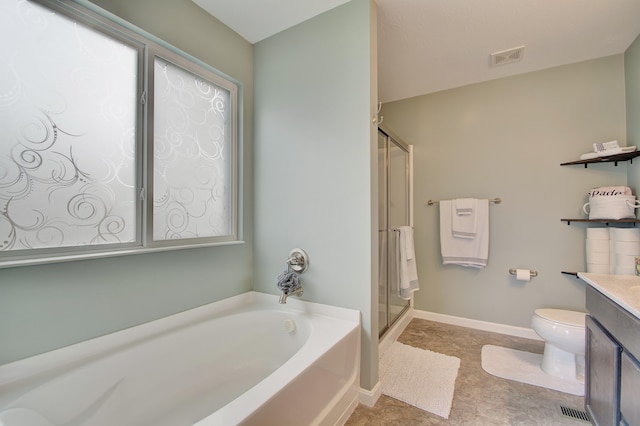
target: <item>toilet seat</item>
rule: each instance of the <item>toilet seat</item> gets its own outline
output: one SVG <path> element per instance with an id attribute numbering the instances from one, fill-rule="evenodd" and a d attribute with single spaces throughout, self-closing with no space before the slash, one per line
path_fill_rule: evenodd
<path id="1" fill-rule="evenodd" d="M 541 318 L 548 321 L 559 323 L 565 326 L 574 327 L 585 328 L 585 319 L 586 313 L 560 309 L 542 308 L 540 309 L 535 309 L 534 313 Z"/>

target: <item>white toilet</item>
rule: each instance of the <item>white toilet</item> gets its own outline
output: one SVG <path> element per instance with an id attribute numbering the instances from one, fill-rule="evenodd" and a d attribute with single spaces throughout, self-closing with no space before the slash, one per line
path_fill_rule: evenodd
<path id="1" fill-rule="evenodd" d="M 546 342 L 541 365 L 542 370 L 547 374 L 566 379 L 584 381 L 585 329 L 585 317 L 586 313 L 559 309 L 544 309 L 535 309 L 531 322 L 532 329 Z"/>

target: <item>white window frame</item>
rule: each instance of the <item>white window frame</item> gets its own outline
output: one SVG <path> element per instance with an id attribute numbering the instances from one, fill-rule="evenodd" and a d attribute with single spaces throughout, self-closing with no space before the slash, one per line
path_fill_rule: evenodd
<path id="1" fill-rule="evenodd" d="M 79 0 L 73 2 L 62 0 L 31 0 L 66 16 L 122 42 L 138 51 L 138 77 L 136 119 L 136 193 L 140 195 L 136 211 L 136 241 L 131 243 L 19 250 L 13 251 L 0 251 L 0 268 L 50 263 L 163 251 L 243 243 L 241 233 L 241 136 L 239 131 L 241 120 L 240 98 L 242 90 L 241 84 L 201 61 L 125 22 L 103 11 L 90 3 Z M 224 236 L 158 241 L 153 240 L 153 72 L 155 56 L 200 76 L 230 92 L 230 140 L 231 152 L 227 153 L 230 168 L 229 201 L 230 232 Z"/>
<path id="2" fill-rule="evenodd" d="M 149 96 L 147 102 L 147 121 L 146 130 L 148 134 L 148 140 L 147 149 L 151 151 L 154 139 L 154 67 L 155 59 L 159 58 L 193 73 L 230 92 L 230 107 L 231 111 L 237 111 L 238 90 L 236 85 L 208 69 L 190 61 L 168 49 L 157 46 L 153 46 L 148 49 L 147 60 L 147 83 Z M 232 165 L 231 169 L 229 186 L 230 194 L 230 202 L 232 209 L 230 213 L 230 222 L 231 233 L 227 236 L 186 239 L 178 240 L 183 245 L 193 246 L 202 244 L 203 240 L 209 239 L 213 242 L 229 242 L 238 240 L 237 208 L 233 207 L 238 205 L 238 170 L 232 166 L 238 163 L 238 144 L 233 141 L 237 140 L 238 118 L 238 113 L 232 113 L 230 125 L 231 150 L 228 154 Z M 152 152 L 148 152 L 146 157 L 148 173 L 146 175 L 148 180 L 145 191 L 150 195 L 146 197 L 146 220 L 145 245 L 152 247 L 176 247 L 175 240 L 153 240 L 153 233 L 153 156 Z"/>

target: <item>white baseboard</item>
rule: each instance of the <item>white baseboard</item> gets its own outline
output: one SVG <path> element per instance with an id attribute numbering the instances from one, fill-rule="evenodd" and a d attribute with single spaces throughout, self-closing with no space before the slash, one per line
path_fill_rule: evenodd
<path id="1" fill-rule="evenodd" d="M 381 395 L 382 393 L 382 386 L 380 381 L 378 381 L 371 391 L 366 389 L 360 388 L 359 398 L 359 402 L 369 407 L 373 407 Z"/>
<path id="2" fill-rule="evenodd" d="M 440 322 L 448 324 L 454 325 L 513 336 L 526 338 L 536 340 L 542 340 L 535 331 L 529 328 L 512 326 L 508 325 L 483 321 L 453 316 L 414 309 L 413 317 L 416 318 Z"/>

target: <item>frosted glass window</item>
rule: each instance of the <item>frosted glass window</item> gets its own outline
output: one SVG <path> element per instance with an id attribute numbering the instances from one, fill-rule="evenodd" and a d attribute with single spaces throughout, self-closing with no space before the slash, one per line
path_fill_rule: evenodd
<path id="1" fill-rule="evenodd" d="M 0 175 L 0 267 L 216 244 L 238 241 L 238 86 L 209 66 L 167 44 L 101 14 L 100 8 L 71 1 L 43 0 L 0 0 Z"/>
<path id="2" fill-rule="evenodd" d="M 226 236 L 232 234 L 232 184 L 230 168 L 231 146 L 230 91 L 208 80 L 166 60 L 155 57 L 154 88 L 153 223 L 153 240 L 168 240 Z"/>
<path id="3" fill-rule="evenodd" d="M 136 133 L 136 99 L 138 50 L 110 36 L 81 24 L 55 11 L 27 1 L 0 0 L 0 137 L 0 251 L 106 245 L 136 242 L 137 206 L 135 137 Z"/>

